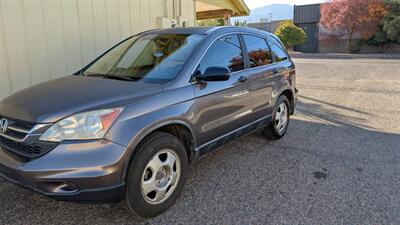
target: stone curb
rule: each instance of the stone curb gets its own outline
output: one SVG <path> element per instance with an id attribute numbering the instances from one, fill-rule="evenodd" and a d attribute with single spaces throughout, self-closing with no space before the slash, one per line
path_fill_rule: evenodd
<path id="1" fill-rule="evenodd" d="M 290 56 L 293 58 L 341 58 L 345 59 L 358 58 L 368 58 L 387 59 L 400 59 L 400 54 L 338 54 L 330 53 L 326 54 L 318 53 L 290 53 Z"/>

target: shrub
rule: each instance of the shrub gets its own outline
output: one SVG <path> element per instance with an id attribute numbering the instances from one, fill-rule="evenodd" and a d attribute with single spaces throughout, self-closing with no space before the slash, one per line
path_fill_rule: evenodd
<path id="1" fill-rule="evenodd" d="M 280 24 L 275 33 L 275 35 L 279 37 L 282 42 L 285 46 L 287 48 L 291 49 L 293 46 L 298 45 L 304 43 L 307 37 L 306 32 L 305 34 L 304 30 L 299 27 L 298 27 L 291 21 L 285 21 Z"/>
<path id="2" fill-rule="evenodd" d="M 360 53 L 361 49 L 361 46 L 358 44 L 353 44 L 349 46 L 348 49 L 348 53 L 352 54 L 356 54 Z"/>

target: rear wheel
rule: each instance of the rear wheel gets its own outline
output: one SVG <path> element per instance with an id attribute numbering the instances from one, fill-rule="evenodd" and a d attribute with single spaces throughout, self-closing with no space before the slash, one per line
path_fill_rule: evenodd
<path id="1" fill-rule="evenodd" d="M 142 217 L 154 217 L 168 209 L 175 201 L 178 197 L 186 180 L 188 163 L 188 157 L 184 146 L 176 137 L 170 134 L 161 132 L 155 132 L 145 139 L 139 146 L 132 160 L 127 179 L 127 187 L 125 199 L 129 209 L 136 214 Z"/>
<path id="2" fill-rule="evenodd" d="M 266 128 L 265 127 L 263 132 L 267 139 L 276 140 L 281 139 L 286 133 L 287 129 L 289 125 L 290 116 L 290 112 L 289 101 L 287 97 L 282 95 L 278 99 L 273 112 L 273 117 L 271 122 Z"/>

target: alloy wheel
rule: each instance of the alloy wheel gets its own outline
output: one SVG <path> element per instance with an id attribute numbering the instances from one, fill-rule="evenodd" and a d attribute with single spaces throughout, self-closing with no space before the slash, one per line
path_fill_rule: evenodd
<path id="1" fill-rule="evenodd" d="M 148 162 L 143 173 L 141 183 L 141 191 L 144 198 L 148 203 L 153 204 L 159 204 L 167 200 L 169 196 L 173 193 L 178 183 L 180 177 L 181 171 L 181 167 L 179 158 L 173 150 L 168 149 L 164 149 L 155 154 L 153 158 Z"/>
<path id="2" fill-rule="evenodd" d="M 278 107 L 276 111 L 275 117 L 275 121 L 274 122 L 277 133 L 280 135 L 284 133 L 287 125 L 288 123 L 288 114 L 289 116 L 288 108 L 287 104 L 285 102 L 281 102 Z"/>

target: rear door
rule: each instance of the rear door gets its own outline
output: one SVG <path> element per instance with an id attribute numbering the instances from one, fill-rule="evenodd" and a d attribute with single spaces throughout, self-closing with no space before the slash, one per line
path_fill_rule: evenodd
<path id="1" fill-rule="evenodd" d="M 242 37 L 244 41 L 247 52 L 247 56 L 249 63 L 249 68 L 247 72 L 249 77 L 248 82 L 250 83 L 251 87 L 253 105 L 252 108 L 252 117 L 254 121 L 260 119 L 268 117 L 272 112 L 272 93 L 273 89 L 274 79 L 270 79 L 273 77 L 275 68 L 272 61 L 271 52 L 266 40 L 264 37 L 247 34 L 243 34 Z"/>

